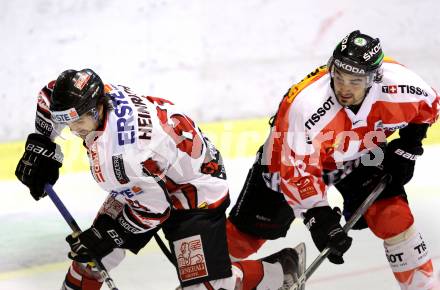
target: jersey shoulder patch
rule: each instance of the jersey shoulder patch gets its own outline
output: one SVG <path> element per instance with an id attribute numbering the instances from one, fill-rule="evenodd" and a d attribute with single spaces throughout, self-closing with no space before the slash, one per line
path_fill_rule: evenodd
<path id="1" fill-rule="evenodd" d="M 291 87 L 288 92 L 288 97 L 287 99 L 290 104 L 296 96 L 303 90 L 310 85 L 315 82 L 324 75 L 328 72 L 327 66 L 325 65 L 319 67 L 309 74 L 299 82 Z"/>

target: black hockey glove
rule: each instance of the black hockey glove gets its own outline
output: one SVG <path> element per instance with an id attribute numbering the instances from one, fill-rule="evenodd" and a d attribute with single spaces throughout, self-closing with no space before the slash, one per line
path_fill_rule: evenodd
<path id="1" fill-rule="evenodd" d="M 45 183 L 55 184 L 59 176 L 59 169 L 62 165 L 63 156 L 60 149 L 59 145 L 53 142 L 46 136 L 37 133 L 33 133 L 28 136 L 25 147 L 25 151 L 22 157 L 19 161 L 16 168 L 15 174 L 20 181 L 28 187 L 32 196 L 36 200 L 38 200 L 46 195 L 44 188 Z"/>
<path id="2" fill-rule="evenodd" d="M 343 216 L 345 217 L 345 221 L 348 222 L 352 216 L 378 185 L 385 173 L 382 169 L 378 167 L 369 166 L 362 168 L 361 171 L 352 173 L 346 180 L 342 180 L 336 187 L 340 192 L 345 193 L 344 198 Z M 368 228 L 368 224 L 362 215 L 357 222 L 353 225 L 352 230 L 358 230 Z"/>
<path id="3" fill-rule="evenodd" d="M 409 145 L 403 140 L 399 138 L 393 140 L 387 145 L 383 164 L 384 166 L 384 171 L 388 173 L 392 176 L 392 181 L 394 184 L 403 186 L 411 180 L 413 176 L 414 172 L 415 163 L 418 156 L 422 155 L 424 150 L 421 145 Z"/>
<path id="4" fill-rule="evenodd" d="M 99 215 L 95 221 L 93 226 L 78 235 L 76 234 L 72 234 L 66 237 L 66 241 L 70 244 L 71 252 L 68 253 L 68 257 L 73 260 L 83 263 L 90 262 L 93 258 L 100 260 L 105 256 L 112 252 L 113 248 L 121 247 L 125 241 L 125 233 L 117 223 L 117 222 L 104 213 L 103 215 Z"/>
<path id="5" fill-rule="evenodd" d="M 399 134 L 400 138 L 393 140 L 387 145 L 383 164 L 384 166 L 384 170 L 389 173 L 392 177 L 391 183 L 397 185 L 402 186 L 409 182 L 413 176 L 415 163 L 417 156 L 423 155 L 422 141 L 426 136 L 427 131 L 429 127 L 429 124 L 421 124 L 411 123 L 399 130 Z"/>
<path id="6" fill-rule="evenodd" d="M 332 209 L 328 206 L 324 206 L 322 207 L 317 207 L 309 209 L 304 215 L 304 223 L 311 233 L 312 238 L 314 243 L 320 252 L 325 249 L 327 246 L 331 248 L 331 252 L 328 257 L 329 261 L 335 264 L 343 264 L 344 262 L 342 256 L 350 247 L 353 239 L 345 233 L 340 224 L 341 215 L 339 207 Z"/>

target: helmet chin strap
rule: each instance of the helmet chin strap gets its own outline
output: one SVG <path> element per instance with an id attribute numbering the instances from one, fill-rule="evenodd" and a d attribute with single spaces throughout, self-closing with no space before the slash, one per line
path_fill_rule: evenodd
<path id="1" fill-rule="evenodd" d="M 97 114 L 96 119 L 98 123 L 98 128 L 101 128 L 103 126 L 106 114 L 107 113 L 106 108 L 102 103 L 99 103 L 96 109 L 95 108 L 96 114 Z"/>
<path id="2" fill-rule="evenodd" d="M 91 113 L 93 118 L 93 119 L 99 123 L 100 119 L 99 113 L 97 108 L 94 108 L 90 110 L 89 113 Z"/>
<path id="3" fill-rule="evenodd" d="M 90 114 L 91 114 L 92 118 L 98 123 L 98 128 L 102 120 L 102 115 L 99 103 L 95 108 L 93 108 L 87 112 Z"/>

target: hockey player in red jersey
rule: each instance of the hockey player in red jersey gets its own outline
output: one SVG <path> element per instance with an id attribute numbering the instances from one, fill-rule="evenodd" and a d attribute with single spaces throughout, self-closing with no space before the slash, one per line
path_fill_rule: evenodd
<path id="1" fill-rule="evenodd" d="M 33 197 L 37 200 L 45 196 L 44 183 L 56 184 L 63 157 L 59 146 L 53 141 L 67 125 L 73 133 L 83 139 L 89 158 L 92 175 L 101 188 L 109 193 L 91 227 L 78 235 L 69 235 L 66 239 L 71 249 L 68 255 L 73 261 L 61 289 L 69 290 L 96 290 L 101 288 L 102 280 L 98 272 L 87 264 L 94 258 L 102 261 L 107 270 L 114 268 L 123 260 L 126 249 L 136 253 L 149 242 L 154 233 L 162 228 L 169 243 L 181 286 L 185 289 L 226 289 L 230 290 L 273 289 L 288 289 L 302 272 L 305 264 L 303 243 L 295 249 L 287 248 L 261 260 L 248 260 L 231 263 L 227 247 L 225 211 L 229 203 L 228 187 L 220 153 L 190 118 L 178 110 L 174 104 L 163 99 L 139 95 L 127 86 L 104 84 L 96 73 L 89 69 L 77 70 L 67 70 L 41 90 L 38 97 L 36 120 L 36 133 L 29 134 L 25 147 L 25 153 L 17 165 L 16 174 L 19 180 L 28 186 Z"/>
<path id="2" fill-rule="evenodd" d="M 276 114 L 271 120 L 271 132 L 265 143 L 259 150 L 256 161 L 250 171 L 238 200 L 231 212 L 227 224 L 228 243 L 231 256 L 237 260 L 242 259 L 257 251 L 267 239 L 274 239 L 284 236 L 294 218 L 302 218 L 309 230 L 316 247 L 321 251 L 327 246 L 333 248 L 328 260 L 338 265 L 344 262 L 342 255 L 351 247 L 352 240 L 342 229 L 340 224 L 341 214 L 339 209 L 330 207 L 327 200 L 327 190 L 332 183 L 344 197 L 343 216 L 348 220 L 384 174 L 389 173 L 393 178 L 376 201 L 355 225 L 356 229 L 368 228 L 383 242 L 387 259 L 401 290 L 431 289 L 433 281 L 433 268 L 428 246 L 415 226 L 404 187 L 412 178 L 416 159 L 423 154 L 422 142 L 430 125 L 435 122 L 439 114 L 439 97 L 436 92 L 411 70 L 384 55 L 379 40 L 354 30 L 338 44 L 326 66 L 319 67 L 300 82 L 291 87 L 283 98 Z M 385 138 L 399 130 L 397 138 L 387 143 Z"/>

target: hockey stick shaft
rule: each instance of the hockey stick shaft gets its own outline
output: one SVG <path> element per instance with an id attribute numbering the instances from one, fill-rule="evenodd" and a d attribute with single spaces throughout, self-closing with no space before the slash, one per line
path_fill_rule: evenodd
<path id="1" fill-rule="evenodd" d="M 343 226 L 343 230 L 347 233 L 354 225 L 363 215 L 366 211 L 374 202 L 382 192 L 390 181 L 392 177 L 388 174 L 385 174 L 380 180 L 374 189 L 370 194 L 359 207 L 351 217 L 347 223 Z M 310 277 L 322 263 L 327 257 L 331 251 L 330 247 L 326 247 L 299 278 L 297 282 L 292 286 L 291 290 L 296 290 L 300 288 Z"/>
<path id="2" fill-rule="evenodd" d="M 52 185 L 46 184 L 44 188 L 46 192 L 61 214 L 74 233 L 80 233 L 81 229 L 56 193 L 53 189 Z M 110 290 L 118 290 L 112 278 L 110 277 L 108 272 L 102 262 L 96 259 L 91 260 L 95 265 Z"/>
<path id="3" fill-rule="evenodd" d="M 160 237 L 156 232 L 154 235 L 156 242 L 162 251 L 170 262 L 176 267 L 177 267 L 177 263 L 174 257 L 171 252 L 168 248 L 164 243 Z"/>

